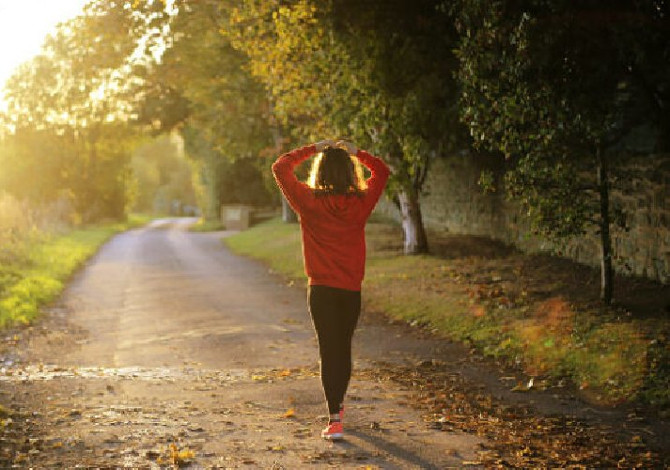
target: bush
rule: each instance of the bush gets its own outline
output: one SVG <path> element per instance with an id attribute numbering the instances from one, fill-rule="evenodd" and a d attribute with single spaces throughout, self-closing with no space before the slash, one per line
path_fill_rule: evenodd
<path id="1" fill-rule="evenodd" d="M 9 265 L 14 265 L 23 263 L 27 256 L 26 249 L 30 240 L 35 238 L 37 232 L 34 220 L 34 214 L 27 204 L 19 201 L 12 196 L 4 192 L 0 192 L 0 267 L 0 288 L 4 275 L 3 270 Z"/>
<path id="2" fill-rule="evenodd" d="M 68 219 L 73 214 L 66 198 L 37 209 L 6 194 L 0 194 L 0 328 L 20 324 L 28 324 L 38 316 L 41 307 L 55 298 L 61 291 L 70 275 L 97 250 L 99 246 L 115 233 L 146 222 L 146 218 L 131 217 L 127 223 L 114 223 L 72 230 L 68 228 Z"/>
<path id="3" fill-rule="evenodd" d="M 15 323 L 28 324 L 35 319 L 39 312 L 39 307 L 53 299 L 63 288 L 62 282 L 47 276 L 37 275 L 33 275 L 22 279 L 9 287 L 4 293 L 4 297 L 0 302 L 0 328 Z"/>

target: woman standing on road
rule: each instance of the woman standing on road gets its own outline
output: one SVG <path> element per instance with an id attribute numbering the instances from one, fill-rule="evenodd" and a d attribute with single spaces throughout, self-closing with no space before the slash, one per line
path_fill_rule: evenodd
<path id="1" fill-rule="evenodd" d="M 343 400 L 350 380 L 352 365 L 351 350 L 352 338 L 361 310 L 361 285 L 364 275 L 366 251 L 364 232 L 365 225 L 383 190 L 389 175 L 389 169 L 382 160 L 345 141 L 324 140 L 289 152 L 279 157 L 272 166 L 274 176 L 287 201 L 299 216 L 301 224 L 304 267 L 309 280 L 308 305 L 318 340 L 321 364 L 321 378 L 329 413 L 329 424 L 321 433 L 323 438 L 331 440 L 343 439 Z M 294 174 L 295 167 L 316 153 L 308 185 L 299 181 Z M 364 182 L 353 156 L 370 170 L 371 176 Z"/>

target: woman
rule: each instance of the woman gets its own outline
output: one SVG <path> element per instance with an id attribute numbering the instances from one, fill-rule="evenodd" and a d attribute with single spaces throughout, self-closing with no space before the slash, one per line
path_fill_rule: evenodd
<path id="1" fill-rule="evenodd" d="M 309 280 L 308 305 L 318 340 L 321 363 L 321 378 L 329 413 L 329 424 L 322 432 L 322 437 L 331 440 L 343 439 L 343 400 L 350 380 L 352 364 L 351 353 L 352 337 L 360 314 L 361 302 L 361 285 L 364 275 L 366 249 L 364 234 L 364 227 L 383 190 L 389 175 L 389 168 L 379 159 L 345 141 L 324 140 L 311 145 L 296 149 L 279 157 L 272 166 L 274 176 L 286 199 L 299 216 L 301 224 L 304 267 Z M 296 166 L 318 152 L 313 164 L 309 185 L 298 181 L 294 173 Z M 371 176 L 364 182 L 353 156 L 370 170 Z"/>

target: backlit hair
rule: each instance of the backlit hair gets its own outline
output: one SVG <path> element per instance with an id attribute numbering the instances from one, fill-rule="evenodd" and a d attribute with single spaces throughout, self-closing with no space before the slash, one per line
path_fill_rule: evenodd
<path id="1" fill-rule="evenodd" d="M 316 156 L 312 165 L 308 181 L 308 185 L 318 194 L 326 195 L 331 194 L 360 195 L 367 187 L 364 177 L 362 166 L 356 157 L 348 154 L 345 149 L 333 147 L 327 147 L 325 150 Z"/>

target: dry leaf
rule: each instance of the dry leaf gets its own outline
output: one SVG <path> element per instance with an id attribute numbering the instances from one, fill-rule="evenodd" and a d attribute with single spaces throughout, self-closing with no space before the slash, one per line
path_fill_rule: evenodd
<path id="1" fill-rule="evenodd" d="M 170 460 L 171 464 L 175 465 L 180 466 L 187 464 L 189 460 L 193 459 L 195 457 L 195 453 L 191 450 L 187 448 L 183 450 L 179 450 L 175 443 L 170 444 Z"/>

